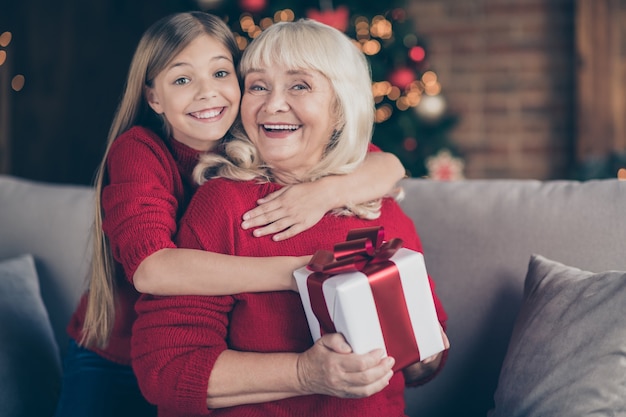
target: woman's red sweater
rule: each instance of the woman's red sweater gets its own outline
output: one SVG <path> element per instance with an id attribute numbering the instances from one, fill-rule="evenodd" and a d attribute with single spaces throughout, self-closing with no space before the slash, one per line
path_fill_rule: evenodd
<path id="1" fill-rule="evenodd" d="M 299 295 L 295 292 L 283 291 L 218 297 L 186 296 L 163 297 L 143 295 L 137 303 L 138 318 L 133 329 L 132 349 L 133 365 L 142 391 L 148 400 L 158 405 L 160 417 L 213 415 L 246 417 L 285 416 L 312 416 L 321 417 L 352 416 L 393 417 L 404 416 L 404 380 L 402 372 L 397 372 L 384 390 L 370 397 L 361 399 L 343 399 L 320 395 L 303 396 L 264 403 L 209 410 L 206 404 L 208 381 L 217 357 L 226 349 L 260 352 L 302 352 L 313 345 Z M 380 218 L 371 221 L 328 214 L 315 226 L 287 240 L 275 243 L 269 236 L 258 238 L 252 236 L 252 230 L 244 230 L 239 226 L 242 214 L 256 205 L 257 199 L 279 188 L 277 184 L 261 184 L 214 179 L 199 188 L 180 223 L 176 242 L 178 246 L 244 256 L 309 255 L 320 249 L 332 249 L 333 244 L 344 240 L 350 229 L 379 225 L 384 226 L 386 238 L 400 237 L 407 248 L 422 251 L 421 244 L 411 219 L 404 214 L 396 202 L 385 198 Z M 439 320 L 445 327 L 446 315 L 439 299 L 434 297 Z"/>

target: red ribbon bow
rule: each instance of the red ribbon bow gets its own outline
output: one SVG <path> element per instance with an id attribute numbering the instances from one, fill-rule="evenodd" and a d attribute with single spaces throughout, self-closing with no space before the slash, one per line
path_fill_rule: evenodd
<path id="1" fill-rule="evenodd" d="M 327 275 L 335 275 L 341 273 L 357 271 L 363 271 L 367 265 L 374 265 L 389 260 L 403 244 L 402 239 L 396 238 L 383 243 L 384 235 L 384 228 L 381 226 L 366 228 L 354 229 L 349 232 L 347 236 L 346 241 L 335 244 L 333 252 L 325 250 L 318 250 L 314 255 L 307 266 L 309 270 Z"/>
<path id="2" fill-rule="evenodd" d="M 323 283 L 334 275 L 350 272 L 361 271 L 368 277 L 388 354 L 396 358 L 395 371 L 419 359 L 419 352 L 412 328 L 398 269 L 390 259 L 402 246 L 403 241 L 397 237 L 384 243 L 384 228 L 379 226 L 352 230 L 348 234 L 346 241 L 335 244 L 333 252 L 322 250 L 317 251 L 307 266 L 308 269 L 314 271 L 307 279 L 307 285 L 312 310 L 319 322 L 321 334 L 336 332 L 323 293 Z"/>

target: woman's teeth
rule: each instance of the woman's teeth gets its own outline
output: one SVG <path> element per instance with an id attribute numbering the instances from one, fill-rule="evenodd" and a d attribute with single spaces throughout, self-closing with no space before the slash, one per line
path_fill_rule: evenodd
<path id="1" fill-rule="evenodd" d="M 263 125 L 263 129 L 270 131 L 282 131 L 286 130 L 290 131 L 294 131 L 298 129 L 298 125 Z"/>

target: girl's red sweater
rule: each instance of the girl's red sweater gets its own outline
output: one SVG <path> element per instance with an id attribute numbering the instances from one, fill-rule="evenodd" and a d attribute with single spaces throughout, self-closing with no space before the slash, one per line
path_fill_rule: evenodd
<path id="1" fill-rule="evenodd" d="M 173 237 L 177 228 L 177 222 L 181 217 L 196 187 L 191 180 L 191 173 L 197 162 L 199 152 L 174 140 L 166 142 L 149 129 L 142 127 L 133 127 L 118 137 L 112 145 L 107 160 L 106 182 L 102 193 L 103 229 L 109 241 L 116 264 L 117 304 L 114 327 L 108 346 L 104 349 L 90 348 L 103 357 L 120 364 L 130 365 L 130 340 L 132 325 L 136 317 L 134 305 L 139 295 L 132 283 L 134 273 L 141 261 L 153 253 L 164 248 L 175 248 Z M 88 299 L 84 293 L 67 327 L 68 335 L 78 341 L 81 337 Z"/>

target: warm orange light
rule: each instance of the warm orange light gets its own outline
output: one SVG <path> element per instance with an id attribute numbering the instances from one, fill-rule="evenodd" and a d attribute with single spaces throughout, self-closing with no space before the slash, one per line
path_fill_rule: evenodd
<path id="1" fill-rule="evenodd" d="M 251 38 L 255 38 L 261 34 L 262 30 L 260 27 L 256 26 L 254 26 L 254 28 L 248 32 L 248 34 Z"/>
<path id="2" fill-rule="evenodd" d="M 373 95 L 376 97 L 388 95 L 391 91 L 392 85 L 387 81 L 383 81 L 381 82 L 377 82 L 373 83 L 372 88 Z"/>
<path id="3" fill-rule="evenodd" d="M 253 18 L 249 15 L 245 14 L 241 16 L 240 21 L 240 25 L 243 31 L 249 32 L 255 25 Z"/>
<path id="4" fill-rule="evenodd" d="M 285 10 L 280 10 L 275 13 L 274 16 L 274 20 L 275 22 L 288 21 L 293 21 L 295 17 L 295 16 L 294 12 L 290 9 L 283 9 Z"/>
<path id="5" fill-rule="evenodd" d="M 422 80 L 425 85 L 428 86 L 437 83 L 437 74 L 432 71 L 426 71 L 422 76 Z"/>
<path id="6" fill-rule="evenodd" d="M 10 43 L 12 39 L 12 33 L 7 31 L 7 32 L 2 33 L 0 36 L 0 46 L 3 47 L 7 47 Z"/>
<path id="7" fill-rule="evenodd" d="M 419 90 L 412 90 L 407 93 L 406 98 L 407 96 L 407 103 L 412 107 L 416 107 L 419 103 L 421 100 L 421 94 Z"/>
<path id="8" fill-rule="evenodd" d="M 259 26 L 264 30 L 271 26 L 274 23 L 272 19 L 265 17 L 267 18 L 264 18 L 260 21 Z"/>
<path id="9" fill-rule="evenodd" d="M 394 86 L 392 86 L 392 87 L 387 95 L 389 99 L 393 101 L 397 100 L 400 96 L 401 95 L 401 91 L 398 87 Z"/>
<path id="10" fill-rule="evenodd" d="M 617 175 L 618 179 L 622 181 L 626 181 L 626 168 L 620 168 Z"/>
<path id="11" fill-rule="evenodd" d="M 372 25 L 370 31 L 373 36 L 383 39 L 387 39 L 391 38 L 392 34 L 393 34 L 391 22 L 386 19 L 382 16 L 378 15 L 372 19 Z"/>
<path id="12" fill-rule="evenodd" d="M 24 87 L 25 81 L 25 77 L 22 75 L 16 75 L 12 80 L 11 85 L 14 91 L 20 91 Z"/>
<path id="13" fill-rule="evenodd" d="M 0 50 L 0 66 L 2 66 L 6 60 L 6 51 Z"/>
<path id="14" fill-rule="evenodd" d="M 401 96 L 396 102 L 396 106 L 399 110 L 404 111 L 406 111 L 410 106 L 406 96 Z"/>
<path id="15" fill-rule="evenodd" d="M 239 50 L 243 51 L 247 46 L 248 44 L 248 40 L 242 36 L 236 35 L 236 40 Z"/>
<path id="16" fill-rule="evenodd" d="M 371 56 L 376 54 L 380 51 L 381 47 L 380 43 L 378 41 L 374 40 L 368 40 L 363 44 L 363 48 L 362 49 L 365 54 Z"/>
<path id="17" fill-rule="evenodd" d="M 364 19 L 362 20 L 357 20 L 355 26 L 356 38 L 360 40 L 369 39 L 370 37 L 370 27 L 368 21 Z"/>
<path id="18" fill-rule="evenodd" d="M 424 88 L 425 93 L 432 96 L 438 95 L 441 91 L 441 84 L 437 82 L 430 84 L 426 84 Z"/>
<path id="19" fill-rule="evenodd" d="M 375 115 L 375 119 L 376 123 L 381 123 L 389 119 L 393 113 L 393 109 L 387 104 L 385 104 L 380 107 L 376 109 Z"/>

